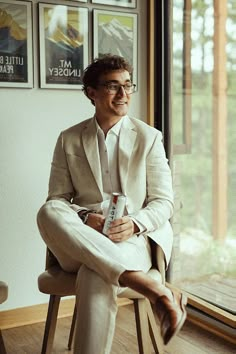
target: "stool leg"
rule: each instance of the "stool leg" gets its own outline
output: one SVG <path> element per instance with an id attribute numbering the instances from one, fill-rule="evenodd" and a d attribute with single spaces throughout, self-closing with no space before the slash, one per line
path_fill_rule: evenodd
<path id="1" fill-rule="evenodd" d="M 0 332 L 0 353 L 2 354 L 6 354 L 6 351 L 3 339 L 1 329 Z"/>
<path id="2" fill-rule="evenodd" d="M 149 330 L 148 321 L 147 310 L 146 306 L 147 300 L 143 298 L 141 299 L 134 299 L 134 305 L 136 324 L 137 334 L 139 350 L 139 354 L 150 354 L 150 343 Z"/>
<path id="3" fill-rule="evenodd" d="M 152 344 L 155 352 L 155 354 L 163 354 L 164 352 L 164 347 L 163 340 L 160 333 L 160 329 L 157 325 L 156 320 L 150 303 L 148 300 L 147 305 L 147 310 L 149 326 L 149 330 Z"/>
<path id="4" fill-rule="evenodd" d="M 45 327 L 42 349 L 42 350 L 41 354 L 50 354 L 52 350 L 57 320 L 58 311 L 61 297 L 56 295 L 50 295 L 47 317 Z"/>
<path id="5" fill-rule="evenodd" d="M 74 331 L 76 320 L 76 315 L 77 313 L 76 306 L 75 304 L 72 320 L 71 327 L 69 337 L 68 345 L 68 349 L 71 350 L 71 348 L 73 340 Z"/>

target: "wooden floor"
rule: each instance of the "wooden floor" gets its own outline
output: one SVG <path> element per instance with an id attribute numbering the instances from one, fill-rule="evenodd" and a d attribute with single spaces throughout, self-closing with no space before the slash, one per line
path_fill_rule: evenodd
<path id="1" fill-rule="evenodd" d="M 166 348 L 165 353 L 168 354 L 224 354 L 235 353 L 234 345 L 227 342 L 197 327 L 190 323 L 186 322 L 182 330 L 176 338 L 174 338 Z M 2 332 L 6 348 L 8 354 L 40 354 L 41 347 L 44 328 L 44 323 L 40 323 L 33 325 L 4 330 Z M 138 354 L 138 349 L 136 339 L 136 331 L 135 327 L 133 309 L 132 305 L 119 307 L 115 336 L 112 350 L 112 354 Z M 53 353 L 63 354 L 70 353 L 66 348 L 71 321 L 71 317 L 67 317 L 58 321 Z"/>

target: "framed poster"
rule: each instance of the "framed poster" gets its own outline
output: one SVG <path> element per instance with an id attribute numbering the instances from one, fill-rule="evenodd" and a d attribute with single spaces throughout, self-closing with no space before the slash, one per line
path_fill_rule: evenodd
<path id="1" fill-rule="evenodd" d="M 72 89 L 82 89 L 82 78 L 83 72 L 88 64 L 88 9 L 74 6 L 39 3 L 39 37 L 40 59 L 40 88 Z"/>
<path id="2" fill-rule="evenodd" d="M 4 1 L 0 0 L 0 87 L 4 87 L 33 88 L 33 62 L 32 39 L 32 3 L 27 1 L 7 0 Z"/>
<path id="3" fill-rule="evenodd" d="M 95 58 L 105 54 L 109 53 L 122 56 L 133 66 L 133 73 L 132 80 L 134 84 L 137 84 L 137 14 L 124 13 L 120 12 L 112 11 L 99 10 L 95 9 L 93 13 L 93 28 L 94 32 L 93 35 L 94 39 L 93 44 L 93 57 Z"/>
<path id="4" fill-rule="evenodd" d="M 92 0 L 92 3 L 108 5 L 117 6 L 133 8 L 136 8 L 136 0 Z"/>

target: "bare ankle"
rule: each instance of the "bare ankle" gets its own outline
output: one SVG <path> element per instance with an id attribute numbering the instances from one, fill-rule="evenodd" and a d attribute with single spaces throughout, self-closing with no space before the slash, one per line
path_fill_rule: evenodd
<path id="1" fill-rule="evenodd" d="M 119 282 L 121 286 L 129 287 L 134 290 L 138 292 L 148 298 L 151 303 L 155 304 L 157 300 L 157 298 L 161 296 L 165 296 L 172 301 L 173 297 L 171 291 L 162 284 L 153 279 L 142 271 L 125 271 L 120 275 Z"/>

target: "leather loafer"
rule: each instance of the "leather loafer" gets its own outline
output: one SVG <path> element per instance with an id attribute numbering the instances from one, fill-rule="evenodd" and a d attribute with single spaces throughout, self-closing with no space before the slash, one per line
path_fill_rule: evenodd
<path id="1" fill-rule="evenodd" d="M 187 297 L 180 293 L 173 293 L 172 291 L 173 298 L 172 302 L 167 296 L 160 296 L 157 300 L 155 304 L 155 310 L 160 321 L 161 335 L 163 339 L 165 345 L 179 332 L 183 325 L 186 319 L 187 315 L 185 307 L 187 303 Z"/>

